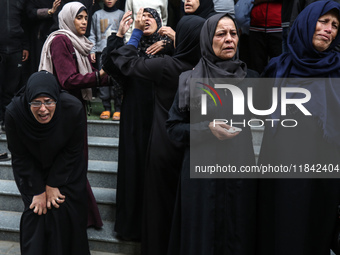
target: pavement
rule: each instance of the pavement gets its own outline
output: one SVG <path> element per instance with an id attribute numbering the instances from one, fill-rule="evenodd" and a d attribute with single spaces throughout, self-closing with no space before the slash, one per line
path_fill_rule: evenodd
<path id="1" fill-rule="evenodd" d="M 0 255 L 20 255 L 20 247 L 19 243 L 15 242 L 4 241 L 0 241 Z M 109 253 L 95 251 L 91 251 L 91 255 L 123 255 L 125 254 Z"/>

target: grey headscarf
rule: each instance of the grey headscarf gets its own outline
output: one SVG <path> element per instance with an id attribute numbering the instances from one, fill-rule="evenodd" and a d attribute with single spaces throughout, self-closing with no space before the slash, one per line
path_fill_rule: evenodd
<path id="1" fill-rule="evenodd" d="M 207 19 L 202 28 L 200 38 L 201 54 L 202 56 L 199 62 L 195 67 L 194 70 L 188 71 L 181 74 L 179 80 L 179 108 L 183 110 L 189 109 L 191 107 L 197 107 L 200 103 L 201 91 L 190 87 L 191 79 L 202 79 L 203 83 L 209 84 L 218 83 L 218 80 L 225 80 L 227 78 L 231 78 L 229 83 L 235 84 L 239 83 L 246 75 L 247 68 L 245 63 L 238 59 L 238 51 L 232 59 L 228 60 L 223 60 L 217 57 L 214 52 L 212 46 L 216 28 L 218 23 L 221 18 L 226 17 L 230 18 L 234 23 L 237 30 L 236 22 L 233 17 L 228 14 L 217 14 Z M 195 87 L 203 87 L 203 85 L 195 84 Z"/>

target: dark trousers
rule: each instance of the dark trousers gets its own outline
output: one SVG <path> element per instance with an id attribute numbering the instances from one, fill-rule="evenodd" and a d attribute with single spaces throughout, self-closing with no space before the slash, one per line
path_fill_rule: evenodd
<path id="1" fill-rule="evenodd" d="M 4 122 L 5 110 L 6 106 L 10 103 L 16 92 L 21 88 L 22 66 L 22 51 L 14 53 L 8 54 L 0 53 L 0 123 Z"/>
<path id="2" fill-rule="evenodd" d="M 110 86 L 100 87 L 99 88 L 99 97 L 102 101 L 103 106 L 105 110 L 106 111 L 110 111 L 110 113 L 112 108 L 111 103 L 111 98 L 114 102 L 114 108 L 116 112 L 120 112 L 121 105 L 122 101 L 121 95 L 120 94 L 114 91 L 113 86 L 116 86 L 116 84 L 111 84 Z M 100 69 L 102 68 L 102 64 L 101 53 L 96 53 L 97 66 L 99 70 Z"/>
<path id="3" fill-rule="evenodd" d="M 261 74 L 268 63 L 269 59 L 278 56 L 282 53 L 282 32 L 270 32 L 272 33 L 259 32 L 249 31 L 249 48 L 251 55 L 249 68 L 256 71 Z"/>

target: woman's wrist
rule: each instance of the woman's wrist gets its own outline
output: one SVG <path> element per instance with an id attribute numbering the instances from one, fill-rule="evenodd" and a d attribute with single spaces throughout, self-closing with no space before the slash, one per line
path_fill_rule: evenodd
<path id="1" fill-rule="evenodd" d="M 127 44 L 130 45 L 132 45 L 136 47 L 137 49 L 140 40 L 143 34 L 143 31 L 139 29 L 135 28 L 133 31 L 129 41 Z"/>

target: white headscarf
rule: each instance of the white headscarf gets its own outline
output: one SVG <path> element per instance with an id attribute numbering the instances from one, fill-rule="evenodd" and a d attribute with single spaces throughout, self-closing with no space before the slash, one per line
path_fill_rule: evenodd
<path id="1" fill-rule="evenodd" d="M 76 29 L 74 22 L 75 19 L 79 10 L 83 7 L 85 11 L 87 9 L 82 3 L 78 2 L 71 2 L 64 5 L 58 16 L 59 24 L 59 30 L 54 32 L 49 35 L 44 44 L 41 55 L 39 70 L 45 70 L 49 72 L 53 73 L 53 65 L 50 51 L 50 47 L 53 40 L 57 35 L 64 35 L 68 37 L 71 41 L 74 48 L 79 71 L 81 75 L 82 74 L 92 73 L 92 67 L 88 57 L 93 46 L 93 45 L 86 37 L 82 35 L 78 35 Z M 88 100 L 92 99 L 92 91 L 89 87 L 88 89 L 82 89 L 82 93 L 83 99 Z"/>

